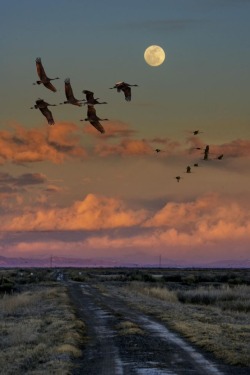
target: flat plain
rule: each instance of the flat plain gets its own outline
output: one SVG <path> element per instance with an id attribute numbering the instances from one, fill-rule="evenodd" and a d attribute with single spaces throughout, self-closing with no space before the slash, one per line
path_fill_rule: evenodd
<path id="1" fill-rule="evenodd" d="M 1 349 L 0 366 L 2 374 L 84 374 L 99 375 L 126 374 L 171 374 L 220 374 L 245 375 L 250 372 L 250 273 L 248 269 L 151 269 L 101 268 L 27 269 L 0 269 L 0 345 Z"/>

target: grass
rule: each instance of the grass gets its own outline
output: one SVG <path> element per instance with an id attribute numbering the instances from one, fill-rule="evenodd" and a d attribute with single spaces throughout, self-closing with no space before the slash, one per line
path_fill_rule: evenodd
<path id="1" fill-rule="evenodd" d="M 116 327 L 117 330 L 120 335 L 143 335 L 144 333 L 144 331 L 136 324 L 130 321 L 126 320 L 118 324 Z"/>
<path id="2" fill-rule="evenodd" d="M 218 358 L 229 364 L 244 366 L 250 366 L 250 272 L 246 269 L 239 270 L 199 269 L 88 269 L 69 269 L 64 270 L 65 277 L 81 282 L 94 282 L 102 293 L 125 298 L 128 302 L 147 314 L 151 314 L 198 346 L 213 353 Z M 62 284 L 51 283 L 57 270 L 49 269 L 0 270 L 0 367 L 3 374 L 10 375 L 38 375 L 57 374 L 62 375 L 71 373 L 73 359 L 79 356 L 85 329 L 84 324 L 77 320 L 66 291 Z M 124 317 L 118 316 L 120 323 L 115 327 L 119 335 L 144 334 L 141 328 Z M 20 293 L 11 294 L 16 291 Z"/>
<path id="3" fill-rule="evenodd" d="M 72 366 L 72 359 L 81 356 L 81 351 L 79 350 L 84 330 L 84 324 L 76 318 L 68 297 L 66 288 L 62 286 L 56 285 L 52 287 L 46 286 L 33 288 L 29 291 L 26 291 L 19 294 L 5 295 L 0 301 L 0 367 L 3 374 L 8 375 L 37 374 L 41 375 L 54 374 L 70 374 Z"/>
<path id="4" fill-rule="evenodd" d="M 211 352 L 218 358 L 232 365 L 250 366 L 250 319 L 248 306 L 250 299 L 249 286 L 244 285 L 240 285 L 232 287 L 228 285 L 218 289 L 213 287 L 187 288 L 185 290 L 176 288 L 174 291 L 169 291 L 167 287 L 151 285 L 144 283 L 132 282 L 128 286 L 124 286 L 119 293 L 142 311 L 157 317 L 174 330 L 180 333 L 192 342 L 204 349 Z"/>
<path id="5" fill-rule="evenodd" d="M 210 305 L 217 306 L 224 310 L 231 310 L 241 312 L 250 313 L 250 286 L 242 285 L 231 287 L 228 285 L 224 285 L 218 288 L 212 287 L 200 287 L 191 290 L 179 291 L 176 293 L 179 301 L 183 303 L 199 304 L 204 305 Z"/>

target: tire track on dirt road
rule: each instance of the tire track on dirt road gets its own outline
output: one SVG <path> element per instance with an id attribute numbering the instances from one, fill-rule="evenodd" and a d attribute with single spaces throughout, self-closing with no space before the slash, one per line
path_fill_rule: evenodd
<path id="1" fill-rule="evenodd" d="M 178 335 L 170 331 L 161 323 L 129 306 L 125 301 L 110 292 L 104 293 L 89 283 L 76 284 L 68 282 L 69 293 L 76 307 L 79 316 L 86 325 L 88 338 L 83 351 L 83 357 L 77 361 L 77 368 L 73 371 L 74 375 L 185 375 L 234 375 L 238 373 L 225 371 L 226 366 L 216 364 L 201 353 Z M 118 328 L 122 322 L 130 322 L 140 329 L 138 334 L 124 333 Z"/>

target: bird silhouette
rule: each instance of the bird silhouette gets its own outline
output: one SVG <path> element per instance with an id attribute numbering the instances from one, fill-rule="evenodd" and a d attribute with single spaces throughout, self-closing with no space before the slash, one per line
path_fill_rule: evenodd
<path id="1" fill-rule="evenodd" d="M 36 58 L 36 66 L 38 75 L 40 79 L 41 80 L 35 81 L 37 82 L 33 85 L 38 84 L 38 85 L 42 84 L 47 88 L 52 91 L 55 92 L 57 91 L 50 81 L 59 79 L 59 77 L 53 78 L 48 78 L 48 77 L 45 72 L 44 68 L 41 61 L 41 58 Z"/>
<path id="2" fill-rule="evenodd" d="M 81 91 L 84 93 L 86 97 L 86 101 L 84 102 L 85 106 L 86 104 L 88 105 L 103 104 L 107 104 L 107 102 L 99 102 L 98 99 L 100 98 L 94 98 L 94 93 L 92 91 L 86 90 Z"/>
<path id="3" fill-rule="evenodd" d="M 198 167 L 200 165 L 198 163 L 194 163 L 193 165 L 194 167 Z"/>
<path id="4" fill-rule="evenodd" d="M 180 176 L 176 176 L 175 179 L 177 180 L 178 184 L 179 182 L 182 177 Z"/>
<path id="5" fill-rule="evenodd" d="M 192 167 L 188 166 L 186 168 L 186 173 L 191 173 L 191 168 Z"/>
<path id="6" fill-rule="evenodd" d="M 85 120 L 79 120 L 82 121 L 89 121 L 91 125 L 93 125 L 99 132 L 104 133 L 105 133 L 105 130 L 101 124 L 100 121 L 105 121 L 109 120 L 107 118 L 103 119 L 99 118 L 96 114 L 96 111 L 93 105 L 88 105 L 87 118 L 83 119 Z"/>
<path id="7" fill-rule="evenodd" d="M 81 100 L 76 99 L 73 93 L 73 92 L 69 77 L 64 81 L 65 85 L 65 93 L 67 100 L 59 104 L 70 104 L 78 106 L 82 106 L 82 104 L 81 102 L 85 100 L 83 99 L 79 99 Z"/>
<path id="8" fill-rule="evenodd" d="M 44 116 L 45 116 L 47 120 L 49 125 L 54 125 L 55 123 L 53 118 L 52 113 L 48 108 L 48 106 L 57 106 L 53 104 L 50 104 L 46 102 L 42 99 L 38 99 L 37 101 L 36 99 L 36 104 L 30 109 L 39 109 Z"/>
<path id="9" fill-rule="evenodd" d="M 224 155 L 223 154 L 219 155 L 216 159 L 221 160 L 222 160 L 222 159 Z"/>
<path id="10" fill-rule="evenodd" d="M 123 91 L 125 98 L 126 101 L 131 101 L 131 87 L 138 87 L 138 85 L 136 84 L 129 84 L 123 81 L 119 82 L 118 82 L 112 87 L 109 89 L 117 89 L 117 92 Z"/>
<path id="11" fill-rule="evenodd" d="M 208 144 L 205 148 L 204 153 L 204 157 L 203 158 L 204 160 L 208 160 L 209 150 L 209 146 Z"/>
<path id="12" fill-rule="evenodd" d="M 163 150 L 156 148 L 155 151 L 157 153 L 161 152 Z"/>
<path id="13" fill-rule="evenodd" d="M 196 134 L 204 133 L 199 130 L 195 130 L 194 132 L 193 130 L 193 135 L 198 135 Z"/>

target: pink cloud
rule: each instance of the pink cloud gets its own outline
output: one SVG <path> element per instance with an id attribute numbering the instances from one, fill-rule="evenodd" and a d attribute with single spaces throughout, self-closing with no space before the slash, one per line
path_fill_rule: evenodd
<path id="1" fill-rule="evenodd" d="M 23 213 L 15 216 L 6 220 L 2 227 L 3 230 L 12 231 L 50 230 L 95 230 L 111 228 L 130 227 L 139 224 L 145 218 L 146 210 L 134 210 L 127 208 L 123 202 L 117 199 L 97 196 L 89 193 L 84 200 L 75 202 L 73 205 L 66 208 L 39 208 L 33 209 L 29 207 L 23 209 Z"/>
<path id="2" fill-rule="evenodd" d="M 14 131 L 0 131 L 0 156 L 1 164 L 8 161 L 14 163 L 29 163 L 41 161 L 51 161 L 55 163 L 59 163 L 70 158 L 77 158 L 81 159 L 86 157 L 86 151 L 80 144 L 80 137 L 77 133 L 79 129 L 77 126 L 71 123 L 57 123 L 57 125 L 40 128 L 26 129 L 20 125 L 13 125 Z"/>
<path id="3" fill-rule="evenodd" d="M 105 133 L 101 134 L 98 132 L 96 130 L 93 126 L 87 123 L 86 124 L 83 128 L 83 132 L 86 134 L 91 134 L 89 135 L 95 136 L 102 139 L 111 138 L 130 137 L 136 133 L 136 131 L 130 128 L 129 125 L 119 121 L 108 121 L 103 123 L 103 125 L 105 129 Z"/>
<path id="4" fill-rule="evenodd" d="M 106 156 L 115 155 L 125 156 L 132 155 L 130 156 L 147 155 L 151 155 L 152 153 L 152 148 L 149 143 L 145 140 L 139 140 L 123 139 L 120 143 L 116 145 L 104 144 L 100 144 L 96 145 L 95 150 L 95 151 L 98 155 L 106 157 Z"/>
<path id="5" fill-rule="evenodd" d="M 186 260 L 199 259 L 219 259 L 220 257 L 245 256 L 249 248 L 250 234 L 250 214 L 248 201 L 237 201 L 231 197 L 221 196 L 217 194 L 208 194 L 186 202 L 168 202 L 161 209 L 148 211 L 141 209 L 133 209 L 126 204 L 122 200 L 89 194 L 82 200 L 63 208 L 45 207 L 42 201 L 36 209 L 29 206 L 23 207 L 20 202 L 9 207 L 8 214 L 3 214 L 2 231 L 21 231 L 21 232 L 46 230 L 50 232 L 57 231 L 81 231 L 83 237 L 72 245 L 71 240 L 72 235 L 64 236 L 64 240 L 46 239 L 46 243 L 40 240 L 29 243 L 19 241 L 15 251 L 20 253 L 29 251 L 37 254 L 46 251 L 67 254 L 88 256 L 94 252 L 95 256 L 124 256 L 129 253 L 137 253 L 142 251 L 149 256 L 156 256 L 160 253 L 164 256 L 179 260 L 184 256 Z M 23 213 L 17 213 L 20 207 Z"/>
<path id="6" fill-rule="evenodd" d="M 244 140 L 238 139 L 230 142 L 218 145 L 210 144 L 209 144 L 212 157 L 216 157 L 216 155 L 224 154 L 226 158 L 230 157 L 235 158 L 245 157 L 249 157 L 250 155 L 250 140 Z M 199 152 L 199 149 L 198 151 L 194 150 L 199 147 L 199 148 L 204 149 L 207 143 L 205 143 L 198 137 L 192 136 L 187 139 L 187 143 L 191 145 L 189 149 L 189 152 L 196 153 L 194 152 Z"/>

